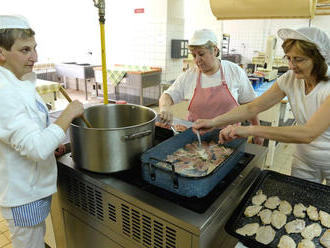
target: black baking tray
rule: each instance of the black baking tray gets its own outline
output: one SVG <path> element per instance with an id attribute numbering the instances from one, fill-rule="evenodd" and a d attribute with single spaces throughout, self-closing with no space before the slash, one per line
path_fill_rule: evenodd
<path id="1" fill-rule="evenodd" d="M 235 230 L 249 223 L 258 222 L 261 226 L 262 224 L 258 216 L 246 217 L 244 215 L 245 208 L 252 205 L 252 198 L 260 188 L 267 197 L 277 196 L 282 200 L 288 201 L 293 207 L 295 204 L 302 203 L 307 207 L 311 205 L 315 206 L 318 210 L 322 210 L 330 214 L 330 187 L 325 185 L 311 182 L 298 178 L 268 170 L 264 170 L 258 177 L 234 211 L 228 221 L 226 222 L 225 229 L 229 234 L 237 238 L 246 246 L 253 248 L 276 248 L 282 235 L 289 235 L 297 244 L 304 238 L 299 234 L 287 234 L 284 226 L 278 230 L 273 227 L 276 232 L 275 238 L 270 244 L 266 245 L 260 243 L 255 240 L 255 235 L 249 237 L 241 235 L 235 232 Z M 320 248 L 323 247 L 319 242 L 320 238 L 327 229 L 321 225 L 320 221 L 318 221 L 322 228 L 321 236 L 313 239 L 315 246 Z M 297 218 L 296 217 L 291 213 L 287 218 L 287 223 Z M 306 226 L 316 222 L 309 220 L 307 213 L 305 219 Z"/>
<path id="2" fill-rule="evenodd" d="M 155 139 L 157 140 L 157 144 L 166 140 L 169 138 L 174 136 L 174 134 L 172 130 L 164 128 L 157 126 L 155 126 Z"/>

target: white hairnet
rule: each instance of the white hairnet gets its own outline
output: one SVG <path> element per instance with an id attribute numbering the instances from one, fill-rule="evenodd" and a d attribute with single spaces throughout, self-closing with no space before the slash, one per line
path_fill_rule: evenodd
<path id="1" fill-rule="evenodd" d="M 0 15 L 0 30 L 3 29 L 29 29 L 31 28 L 26 18 L 22 16 L 14 15 Z"/>
<path id="2" fill-rule="evenodd" d="M 217 46 L 217 40 L 216 36 L 214 32 L 208 29 L 202 29 L 195 31 L 192 38 L 189 41 L 189 45 L 194 46 L 199 46 L 204 45 L 209 41 L 213 43 L 213 44 Z"/>
<path id="3" fill-rule="evenodd" d="M 327 64 L 330 64 L 330 40 L 327 34 L 323 31 L 315 27 L 306 27 L 295 30 L 286 28 L 278 30 L 278 35 L 281 39 L 285 40 L 290 39 L 302 40 L 310 42 L 315 44 L 317 47 L 320 53 L 325 59 Z"/>

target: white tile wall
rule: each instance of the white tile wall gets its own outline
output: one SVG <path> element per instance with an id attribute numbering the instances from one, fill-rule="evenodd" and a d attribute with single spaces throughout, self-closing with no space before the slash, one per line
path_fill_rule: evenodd
<path id="1" fill-rule="evenodd" d="M 203 28 L 208 28 L 214 31 L 220 38 L 220 33 L 222 32 L 221 21 L 216 20 L 210 8 L 209 0 L 185 0 L 184 4 L 185 4 L 184 8 L 185 28 L 185 37 L 189 39 L 193 34 L 195 30 Z"/>
<path id="2" fill-rule="evenodd" d="M 110 1 L 106 0 L 106 6 L 105 41 L 106 45 L 107 65 L 115 64 L 135 64 L 162 67 L 164 72 L 163 79 L 168 80 L 174 79 L 182 69 L 182 60 L 170 59 L 170 39 L 189 39 L 196 29 L 207 28 L 214 30 L 220 41 L 223 32 L 231 34 L 230 48 L 243 55 L 245 61 L 250 61 L 255 51 L 264 51 L 268 35 L 275 34 L 280 27 L 288 27 L 295 28 L 309 25 L 309 19 L 290 19 L 218 21 L 213 15 L 210 7 L 209 0 L 132 0 Z M 69 0 L 60 0 L 54 1 L 34 0 L 35 9 L 28 1 L 12 0 L 2 6 L 2 12 L 9 14 L 18 13 L 27 17 L 36 32 L 40 62 L 45 60 L 87 62 L 95 64 L 101 64 L 100 31 L 98 20 L 98 10 L 93 5 L 93 1 Z M 330 29 L 329 24 L 330 16 L 317 16 L 311 21 L 311 25 L 323 28 L 330 36 Z M 141 14 L 134 14 L 135 8 L 144 8 L 145 12 Z M 282 51 L 280 46 L 281 42 L 278 42 L 277 52 L 280 56 Z M 90 50 L 93 54 L 92 56 L 86 55 Z"/>
<path id="3" fill-rule="evenodd" d="M 262 20 L 229 20 L 223 21 L 223 32 L 231 34 L 230 41 L 230 50 L 235 50 L 235 53 L 240 53 L 243 57 L 243 63 L 250 63 L 252 57 L 256 55 L 256 51 L 260 51 L 265 52 L 266 46 L 267 37 L 270 35 L 277 35 L 277 31 L 281 28 L 288 28 L 297 29 L 297 28 L 309 26 L 309 19 L 266 19 Z M 318 27 L 322 29 L 330 35 L 330 28 L 329 26 L 330 16 L 316 16 L 311 22 L 311 26 Z M 284 54 L 281 47 L 282 41 L 279 37 L 278 39 L 276 52 L 276 56 L 283 56 Z"/>
<path id="4" fill-rule="evenodd" d="M 252 57 L 256 55 L 257 51 L 265 52 L 267 39 L 269 35 L 277 35 L 277 30 L 281 28 L 289 27 L 294 29 L 305 26 L 308 26 L 308 20 L 304 19 L 266 19 L 262 20 L 229 20 L 223 21 L 223 32 L 230 34 L 230 51 L 234 53 L 240 53 L 243 57 L 243 64 L 251 62 Z M 281 47 L 282 41 L 278 38 L 276 53 L 276 56 L 282 56 L 283 54 Z"/>
<path id="5" fill-rule="evenodd" d="M 107 48 L 107 62 L 109 67 L 113 64 L 124 64 L 153 66 L 165 68 L 164 67 L 166 56 L 167 6 L 167 1 L 159 0 L 138 0 L 134 1 L 109 1 L 108 13 L 112 13 L 109 15 L 108 28 L 112 29 L 106 32 Z M 137 8 L 144 8 L 144 13 L 140 14 L 135 14 L 133 10 Z"/>

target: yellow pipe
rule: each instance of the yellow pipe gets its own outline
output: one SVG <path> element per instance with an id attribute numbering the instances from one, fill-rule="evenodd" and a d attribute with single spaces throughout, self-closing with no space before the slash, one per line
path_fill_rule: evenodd
<path id="1" fill-rule="evenodd" d="M 104 23 L 100 22 L 101 43 L 101 47 L 102 65 L 102 69 L 103 87 L 103 92 L 104 104 L 108 104 L 108 97 L 107 82 L 107 78 L 106 63 L 105 46 L 105 36 L 104 27 Z"/>

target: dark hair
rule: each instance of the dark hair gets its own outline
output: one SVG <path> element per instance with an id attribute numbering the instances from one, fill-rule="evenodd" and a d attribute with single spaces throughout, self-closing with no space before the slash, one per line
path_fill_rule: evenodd
<path id="1" fill-rule="evenodd" d="M 31 29 L 1 29 L 0 32 L 0 47 L 2 47 L 9 51 L 14 43 L 17 39 L 26 39 L 34 36 L 35 34 L 35 32 Z"/>
<path id="2" fill-rule="evenodd" d="M 313 63 L 313 68 L 311 74 L 316 77 L 316 79 L 317 83 L 321 81 L 326 81 L 330 80 L 327 74 L 328 67 L 324 57 L 321 55 L 316 45 L 313 43 L 307 41 L 291 39 L 286 39 L 282 45 L 282 47 L 285 53 L 289 52 L 292 48 L 292 47 L 296 47 L 300 52 L 311 59 L 312 59 Z"/>

